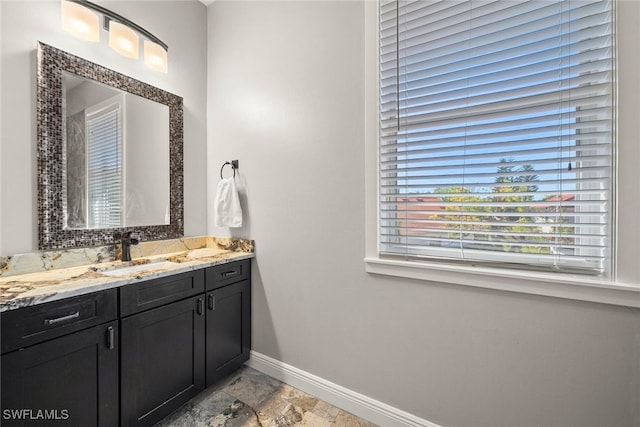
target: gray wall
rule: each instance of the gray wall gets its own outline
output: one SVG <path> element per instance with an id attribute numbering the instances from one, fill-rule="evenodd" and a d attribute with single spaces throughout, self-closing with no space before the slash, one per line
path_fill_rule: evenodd
<path id="1" fill-rule="evenodd" d="M 136 61 L 121 56 L 108 47 L 107 33 L 102 31 L 100 44 L 76 39 L 62 30 L 60 24 L 60 0 L 39 1 L 1 0 L 0 5 L 0 82 L 2 93 L 0 108 L 0 224 L 0 255 L 9 255 L 37 250 L 37 211 L 36 124 L 35 117 L 36 95 L 36 49 L 38 40 L 184 97 L 185 221 L 185 236 L 206 234 L 206 115 L 206 70 L 207 22 L 205 6 L 196 0 L 176 1 L 99 1 L 100 4 L 130 19 L 151 32 L 169 45 L 169 74 L 158 73 L 146 67 L 142 59 Z"/>
<path id="2" fill-rule="evenodd" d="M 375 189 L 375 156 L 371 160 L 370 149 L 375 146 L 375 115 L 368 114 L 377 97 L 370 78 L 375 79 L 375 2 L 217 1 L 209 6 L 208 137 L 209 188 L 215 188 L 220 165 L 226 160 L 240 159 L 240 181 L 244 183 L 245 227 L 231 232 L 257 240 L 254 276 L 253 346 L 254 350 L 443 426 L 495 427 L 500 426 L 591 427 L 640 425 L 640 310 L 616 306 L 372 275 L 364 272 L 365 238 L 375 220 L 375 197 L 369 197 Z M 637 225 L 629 223 L 621 240 L 625 260 L 623 278 L 638 284 L 638 252 L 632 241 L 640 238 Z M 638 207 L 638 179 L 620 196 L 627 209 Z M 622 150 L 629 155 L 636 154 L 637 137 L 633 134 Z M 209 216 L 209 232 L 215 235 L 230 232 L 215 227 Z M 626 114 L 637 114 L 637 105 Z"/>

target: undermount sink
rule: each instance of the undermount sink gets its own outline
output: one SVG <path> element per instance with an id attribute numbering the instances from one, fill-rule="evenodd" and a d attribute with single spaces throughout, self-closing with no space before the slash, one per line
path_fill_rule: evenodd
<path id="1" fill-rule="evenodd" d="M 173 262 L 169 261 L 160 261 L 156 262 L 124 267 L 116 267 L 108 270 L 100 271 L 100 273 L 105 275 L 112 276 L 126 276 L 136 272 L 145 271 L 150 271 L 163 269 L 176 266 L 177 264 Z"/>

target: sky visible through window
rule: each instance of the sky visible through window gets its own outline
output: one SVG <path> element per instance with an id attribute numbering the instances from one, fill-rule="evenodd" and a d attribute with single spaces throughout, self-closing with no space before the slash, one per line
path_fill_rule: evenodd
<path id="1" fill-rule="evenodd" d="M 403 191 L 407 194 L 418 194 L 433 193 L 435 189 L 460 186 L 469 187 L 472 192 L 490 193 L 495 184 L 496 171 L 500 166 L 500 160 L 509 159 L 517 163 L 532 165 L 534 173 L 542 178 L 539 184 L 539 195 L 544 196 L 554 192 L 575 190 L 576 167 L 575 132 L 569 127 L 576 120 L 571 118 L 557 119 L 570 111 L 566 109 L 553 112 L 543 125 L 549 128 L 545 131 L 532 131 L 524 124 L 519 123 L 534 116 L 528 114 L 510 117 L 500 122 L 488 121 L 474 123 L 470 121 L 469 126 L 491 124 L 494 131 L 505 135 L 488 139 L 483 137 L 483 131 L 460 132 L 446 133 L 446 128 L 424 128 L 423 133 L 438 132 L 438 139 L 431 140 L 423 137 L 403 137 L 401 132 L 398 141 L 421 144 L 397 152 L 399 184 L 407 185 Z M 430 151 L 441 150 L 441 155 L 436 154 L 426 161 L 420 149 L 428 146 Z M 567 181 L 562 189 L 558 188 L 557 179 L 559 164 L 567 170 L 562 171 L 562 179 Z M 459 158 L 466 155 L 464 170 L 459 170 Z M 513 152 L 513 137 L 518 137 L 518 153 Z M 551 160 L 545 154 L 550 151 L 557 151 L 557 157 Z M 423 168 L 428 168 L 431 172 L 428 178 L 424 178 Z M 547 174 L 551 174 L 552 182 L 548 182 L 543 178 Z M 406 177 L 414 178 L 410 182 Z"/>

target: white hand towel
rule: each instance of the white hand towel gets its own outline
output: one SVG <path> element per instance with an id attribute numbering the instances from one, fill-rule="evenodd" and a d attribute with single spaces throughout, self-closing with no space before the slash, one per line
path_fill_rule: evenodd
<path id="1" fill-rule="evenodd" d="M 214 222 L 216 226 L 223 227 L 242 227 L 242 212 L 237 189 L 234 177 L 230 177 L 221 180 L 218 185 L 214 201 Z"/>

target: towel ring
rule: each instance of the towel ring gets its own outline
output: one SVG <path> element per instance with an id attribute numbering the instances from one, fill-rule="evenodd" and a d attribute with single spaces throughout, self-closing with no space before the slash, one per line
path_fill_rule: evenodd
<path id="1" fill-rule="evenodd" d="M 233 172 L 233 176 L 235 179 L 236 173 L 236 169 L 238 166 L 238 162 L 235 160 L 231 162 L 228 162 L 228 161 L 223 164 L 220 170 L 220 178 L 223 179 L 223 170 L 226 165 L 231 165 Z"/>

